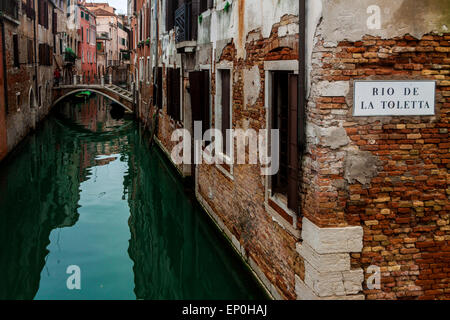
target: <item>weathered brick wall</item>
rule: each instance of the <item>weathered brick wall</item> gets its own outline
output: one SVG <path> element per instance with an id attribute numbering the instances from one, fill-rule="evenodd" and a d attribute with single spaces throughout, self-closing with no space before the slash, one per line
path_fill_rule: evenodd
<path id="1" fill-rule="evenodd" d="M 366 270 L 369 265 L 381 266 L 381 290 L 370 290 L 364 285 L 364 293 L 367 299 L 450 299 L 450 217 L 449 190 L 450 147 L 448 131 L 450 106 L 450 34 L 439 35 L 426 35 L 419 39 L 407 36 L 385 40 L 368 36 L 357 42 L 342 42 L 336 47 L 325 47 L 320 38 L 314 49 L 312 60 L 313 64 L 311 94 L 308 106 L 308 152 L 303 164 L 304 215 L 320 227 L 333 227 L 351 225 L 360 225 L 364 228 L 363 252 L 352 254 L 352 267 Z M 356 118 L 352 116 L 353 83 L 355 79 L 374 80 L 409 80 L 432 79 L 437 81 L 436 116 Z M 342 87 L 341 94 L 325 94 L 330 87 Z M 354 166 L 360 164 L 364 170 L 356 171 Z"/>
<path id="2" fill-rule="evenodd" d="M 297 239 L 272 218 L 265 208 L 265 179 L 261 175 L 259 165 L 234 165 L 232 178 L 222 172 L 217 165 L 198 165 L 198 192 L 201 197 L 224 224 L 231 234 L 230 236 L 236 247 L 242 248 L 244 255 L 254 261 L 263 274 L 262 279 L 275 296 L 287 299 L 295 299 L 295 273 L 299 274 L 301 262 L 295 248 Z M 259 129 L 266 128 L 265 93 L 265 83 L 264 61 L 273 60 L 292 60 L 298 58 L 297 53 L 298 36 L 290 36 L 278 37 L 278 27 L 298 22 L 298 18 L 291 16 L 284 16 L 281 21 L 273 26 L 270 38 L 261 38 L 257 31 L 247 35 L 246 59 L 238 59 L 235 47 L 233 42 L 224 47 L 217 63 L 224 61 L 233 61 L 231 76 L 233 80 L 232 97 L 233 110 L 232 117 L 232 125 L 234 129 Z M 259 78 L 253 81 L 260 81 L 260 90 L 250 105 L 244 98 L 244 73 L 256 66 L 259 70 Z M 212 89 L 211 94 L 214 98 L 216 82 L 214 68 L 211 77 Z M 215 102 L 213 98 L 212 109 L 214 118 Z"/>

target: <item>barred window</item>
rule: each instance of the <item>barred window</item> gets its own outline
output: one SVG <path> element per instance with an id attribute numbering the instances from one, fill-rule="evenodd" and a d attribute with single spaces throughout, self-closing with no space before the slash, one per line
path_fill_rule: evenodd
<path id="1" fill-rule="evenodd" d="M 19 4 L 19 0 L 0 0 L 0 11 L 1 13 L 10 17 L 16 20 L 18 20 L 18 14 Z"/>

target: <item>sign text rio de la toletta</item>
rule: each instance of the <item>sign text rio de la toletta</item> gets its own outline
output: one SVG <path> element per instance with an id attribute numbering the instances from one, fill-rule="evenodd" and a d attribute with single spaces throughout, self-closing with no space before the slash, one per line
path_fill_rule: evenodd
<path id="1" fill-rule="evenodd" d="M 410 116 L 431 115 L 435 115 L 435 91 L 436 85 L 435 81 L 355 81 L 354 86 L 354 116 Z"/>

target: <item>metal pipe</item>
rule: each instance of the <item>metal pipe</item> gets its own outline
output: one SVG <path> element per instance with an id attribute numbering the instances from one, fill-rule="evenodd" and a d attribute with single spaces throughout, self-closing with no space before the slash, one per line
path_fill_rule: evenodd
<path id="1" fill-rule="evenodd" d="M 5 36 L 4 23 L 3 16 L 0 16 L 0 22 L 2 41 L 2 56 L 3 70 L 4 88 L 4 98 L 5 108 L 5 112 L 7 115 L 9 111 L 8 104 L 8 95 L 7 74 L 7 64 L 6 57 L 5 40 Z"/>
<path id="2" fill-rule="evenodd" d="M 299 0 L 299 32 L 298 55 L 299 68 L 298 83 L 298 140 L 299 162 L 299 168 L 302 172 L 302 162 L 306 146 L 306 136 L 305 132 L 306 124 L 306 48 L 306 0 Z M 302 214 L 302 202 L 300 197 L 298 204 L 300 217 Z"/>
<path id="3" fill-rule="evenodd" d="M 38 71 L 37 52 L 37 43 L 36 20 L 37 22 L 36 15 L 36 10 L 37 6 L 35 1 L 34 4 L 34 10 L 33 19 L 34 39 L 34 60 L 33 58 L 35 69 L 35 73 L 34 78 L 35 82 L 34 101 L 31 103 L 35 104 L 36 97 L 39 97 L 40 91 L 39 93 L 38 80 Z"/>

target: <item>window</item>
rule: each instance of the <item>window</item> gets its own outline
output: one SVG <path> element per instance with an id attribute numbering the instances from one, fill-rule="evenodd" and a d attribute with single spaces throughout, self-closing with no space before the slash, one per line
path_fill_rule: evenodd
<path id="1" fill-rule="evenodd" d="M 168 0 L 170 1 L 166 1 L 166 31 L 173 29 L 174 25 L 174 21 L 175 11 L 176 9 L 174 5 L 174 1 L 172 0 Z"/>
<path id="2" fill-rule="evenodd" d="M 144 62 L 143 58 L 140 58 L 139 65 L 139 80 L 142 82 L 144 79 Z"/>
<path id="3" fill-rule="evenodd" d="M 52 17 L 52 31 L 55 36 L 57 33 L 57 13 L 53 8 Z"/>
<path id="4" fill-rule="evenodd" d="M 195 121 L 202 121 L 202 133 L 206 133 L 204 132 L 211 128 L 210 119 L 210 87 L 209 70 L 203 70 L 199 71 L 190 72 L 189 75 L 190 92 L 192 113 L 192 124 L 193 126 Z"/>
<path id="5" fill-rule="evenodd" d="M 200 0 L 199 8 L 199 12 L 201 13 L 207 10 L 207 0 Z"/>
<path id="6" fill-rule="evenodd" d="M 38 3 L 38 23 L 47 29 L 48 29 L 48 1 L 46 0 L 39 0 Z"/>
<path id="7" fill-rule="evenodd" d="M 12 0 L 14 1 L 8 0 L 0 0 L 0 11 L 5 14 L 16 20 L 19 19 L 19 0 Z"/>
<path id="8" fill-rule="evenodd" d="M 173 120 L 177 121 L 181 121 L 180 98 L 181 82 L 180 79 L 180 68 L 168 68 L 167 71 L 167 113 Z"/>
<path id="9" fill-rule="evenodd" d="M 282 211 L 292 218 L 298 211 L 298 136 L 298 112 L 297 95 L 298 75 L 294 74 L 294 70 L 298 67 L 298 61 L 273 61 L 265 63 L 268 94 L 266 100 L 266 105 L 268 109 L 268 115 L 269 129 L 279 130 L 278 149 L 279 167 L 277 172 L 273 175 L 267 177 L 267 193 L 270 189 L 268 205 L 275 212 L 279 213 Z M 271 144 L 270 149 L 276 151 Z"/>
<path id="10" fill-rule="evenodd" d="M 38 103 L 39 107 L 42 106 L 42 86 L 39 86 L 38 91 Z"/>
<path id="11" fill-rule="evenodd" d="M 45 66 L 51 66 L 52 64 L 52 48 L 47 44 L 39 44 L 39 64 Z"/>
<path id="12" fill-rule="evenodd" d="M 156 93 L 156 104 L 159 109 L 163 108 L 162 107 L 162 74 L 163 74 L 161 66 L 156 69 L 156 79 L 154 79 L 154 83 L 153 92 Z"/>
<path id="13" fill-rule="evenodd" d="M 20 112 L 21 102 L 21 94 L 22 93 L 18 92 L 16 94 L 16 103 L 17 111 Z"/>
<path id="14" fill-rule="evenodd" d="M 280 138 L 279 143 L 280 164 L 278 173 L 272 177 L 272 190 L 273 194 L 285 195 L 287 193 L 288 183 L 288 160 L 287 156 L 288 150 L 288 119 L 289 115 L 288 100 L 288 82 L 289 72 L 285 71 L 280 71 L 276 72 L 273 72 L 272 91 L 272 129 L 278 129 Z"/>
<path id="15" fill-rule="evenodd" d="M 147 76 L 147 84 L 149 84 L 151 79 L 151 68 L 150 57 L 147 57 L 147 66 L 146 70 Z"/>
<path id="16" fill-rule="evenodd" d="M 24 9 L 27 17 L 31 19 L 34 19 L 35 17 L 34 5 L 34 1 L 32 0 L 26 0 L 26 3 L 23 4 L 25 5 Z"/>
<path id="17" fill-rule="evenodd" d="M 14 63 L 14 67 L 20 67 L 19 54 L 19 42 L 18 35 L 16 34 L 14 35 L 13 36 L 13 47 Z"/>
<path id="18" fill-rule="evenodd" d="M 27 44 L 27 58 L 28 64 L 30 64 L 34 63 L 34 54 L 33 49 L 34 51 L 33 41 L 30 39 L 28 39 Z"/>
<path id="19" fill-rule="evenodd" d="M 222 69 L 218 70 L 217 77 L 217 104 L 218 106 L 216 118 L 216 128 L 222 132 L 223 141 L 222 142 L 223 153 L 226 154 L 230 147 L 231 140 L 227 133 L 227 129 L 231 129 L 231 73 L 229 69 Z"/>

